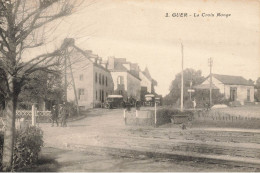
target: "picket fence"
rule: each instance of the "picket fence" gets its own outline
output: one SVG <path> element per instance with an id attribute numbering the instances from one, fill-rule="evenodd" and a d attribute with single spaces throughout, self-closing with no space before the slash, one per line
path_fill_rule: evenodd
<path id="1" fill-rule="evenodd" d="M 240 115 L 236 115 L 230 114 L 216 110 L 205 111 L 203 110 L 199 110 L 194 113 L 194 118 L 197 119 L 205 120 L 222 121 L 239 121 L 258 120 L 259 122 L 260 118 L 260 117 L 253 117 Z"/>

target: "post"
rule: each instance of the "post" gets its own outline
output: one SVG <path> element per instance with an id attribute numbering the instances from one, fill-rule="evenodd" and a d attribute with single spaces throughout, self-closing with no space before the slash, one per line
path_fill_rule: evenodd
<path id="1" fill-rule="evenodd" d="M 156 113 L 157 110 L 156 105 L 156 101 L 155 103 L 155 128 L 157 125 L 157 111 Z"/>
<path id="2" fill-rule="evenodd" d="M 209 59 L 210 73 L 210 105 L 209 105 L 211 108 L 212 104 L 212 66 L 213 62 L 212 58 Z"/>
<path id="3" fill-rule="evenodd" d="M 192 81 L 190 81 L 190 89 L 192 89 Z M 191 92 L 189 92 L 190 100 L 191 102 Z"/>
<path id="4" fill-rule="evenodd" d="M 37 107 L 36 109 L 35 104 L 33 104 L 32 107 L 32 126 L 35 126 L 36 124 L 36 115 Z"/>
<path id="5" fill-rule="evenodd" d="M 75 100 L 77 108 L 77 114 L 79 117 L 79 111 L 78 100 L 77 96 L 75 83 L 73 74 L 72 69 L 71 60 L 70 62 L 70 58 L 68 55 L 68 59 L 70 67 L 70 71 L 72 79 L 73 88 L 74 90 Z"/>
<path id="6" fill-rule="evenodd" d="M 181 44 L 182 58 L 182 65 L 181 78 L 181 106 L 180 110 L 183 111 L 183 45 Z"/>
<path id="7" fill-rule="evenodd" d="M 125 125 L 126 125 L 126 110 L 125 108 L 123 113 Z"/>
<path id="8" fill-rule="evenodd" d="M 64 61 L 64 101 L 67 102 L 67 54 L 68 52 L 66 48 L 65 52 Z"/>

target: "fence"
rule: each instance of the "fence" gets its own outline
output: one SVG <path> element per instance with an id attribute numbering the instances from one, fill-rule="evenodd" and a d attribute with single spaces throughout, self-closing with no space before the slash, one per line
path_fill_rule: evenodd
<path id="1" fill-rule="evenodd" d="M 38 111 L 36 107 L 33 104 L 32 109 L 33 110 L 17 110 L 16 113 L 16 128 L 24 128 L 22 127 L 27 125 L 25 125 L 25 121 L 31 121 L 31 123 L 34 127 L 36 124 L 37 123 L 44 122 L 48 122 L 50 119 L 51 115 L 51 111 Z M 0 123 L 1 125 L 0 130 L 4 131 L 6 123 L 5 124 L 5 119 L 6 118 L 0 117 Z"/>
<path id="2" fill-rule="evenodd" d="M 204 110 L 194 111 L 194 117 L 195 119 L 206 120 L 210 120 L 217 121 L 215 120 L 222 121 L 238 121 L 256 120 L 260 120 L 260 117 L 253 117 L 242 115 L 233 115 L 228 113 L 222 112 L 218 110 L 214 110 L 206 111 Z"/>
<path id="3" fill-rule="evenodd" d="M 223 112 L 220 110 L 211 110 L 209 111 L 195 111 L 194 114 L 194 119 L 192 123 L 193 123 L 194 127 L 196 126 L 201 127 L 201 126 L 212 127 L 217 127 L 236 128 L 240 128 L 259 129 L 260 127 L 260 115 L 259 117 L 255 117 L 241 114 L 234 114 Z"/>

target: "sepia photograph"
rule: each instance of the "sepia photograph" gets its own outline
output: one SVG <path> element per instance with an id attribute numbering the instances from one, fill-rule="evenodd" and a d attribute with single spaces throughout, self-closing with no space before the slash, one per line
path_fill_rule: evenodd
<path id="1" fill-rule="evenodd" d="M 260 172 L 260 0 L 105 0 L 0 0 L 0 172 L 7 172 Z"/>

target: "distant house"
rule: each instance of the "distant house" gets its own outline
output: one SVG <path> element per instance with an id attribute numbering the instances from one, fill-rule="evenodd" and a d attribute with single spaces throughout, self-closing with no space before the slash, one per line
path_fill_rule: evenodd
<path id="1" fill-rule="evenodd" d="M 113 94 L 114 84 L 110 72 L 107 68 L 107 64 L 102 62 L 102 58 L 98 57 L 98 56 L 93 54 L 92 51 L 84 51 L 78 48 L 73 54 L 79 62 L 72 63 L 73 74 L 76 88 L 76 92 L 79 106 L 82 109 L 86 109 L 91 108 L 98 107 L 104 102 L 106 98 L 109 94 Z M 67 88 L 68 100 L 74 100 L 75 96 L 72 85 Z"/>
<path id="2" fill-rule="evenodd" d="M 126 61 L 126 59 L 125 58 L 121 58 L 109 57 L 108 60 L 108 69 L 111 73 L 112 78 L 114 83 L 114 93 L 117 94 L 122 95 L 124 98 L 126 100 L 131 97 L 137 100 L 140 100 L 141 84 L 141 80 L 139 77 L 139 67 L 137 64 Z"/>
<path id="3" fill-rule="evenodd" d="M 246 102 L 254 102 L 254 86 L 253 82 L 249 81 L 244 78 L 240 76 L 221 75 L 219 74 L 212 74 L 212 89 L 217 89 L 221 92 L 220 93 L 224 94 L 225 98 L 231 101 L 239 101 L 242 105 Z M 210 87 L 210 76 L 208 76 L 204 82 L 202 84 L 195 87 L 197 89 L 207 89 L 207 91 Z"/>
<path id="4" fill-rule="evenodd" d="M 144 99 L 144 95 L 148 93 L 153 94 L 155 94 L 155 90 L 154 87 L 157 86 L 157 81 L 154 80 L 151 76 L 149 71 L 147 67 L 146 67 L 144 71 L 139 71 L 139 76 L 141 80 L 141 97 L 142 101 Z"/>

